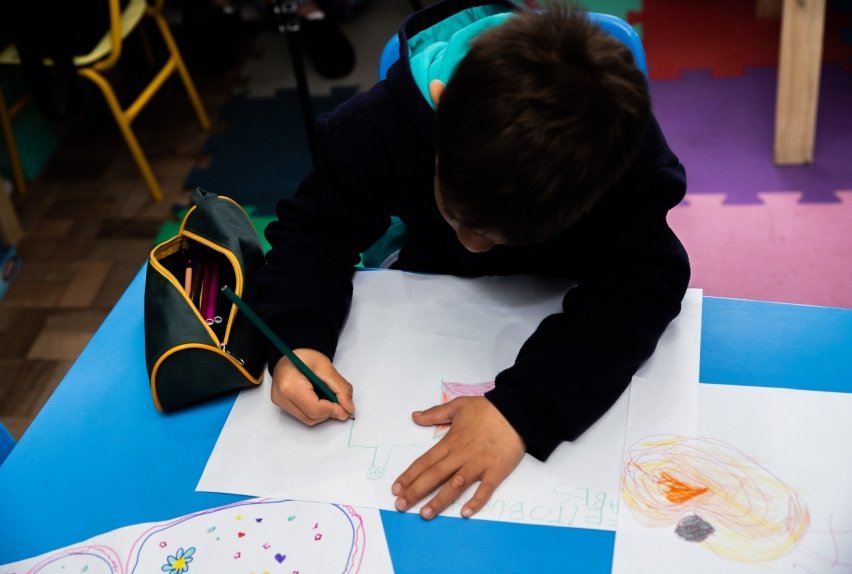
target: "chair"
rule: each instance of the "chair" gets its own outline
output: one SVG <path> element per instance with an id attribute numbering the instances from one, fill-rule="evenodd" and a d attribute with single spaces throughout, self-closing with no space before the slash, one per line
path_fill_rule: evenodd
<path id="1" fill-rule="evenodd" d="M 648 78 L 647 62 L 644 49 L 640 37 L 634 28 L 624 20 L 611 14 L 598 13 L 588 12 L 590 20 L 596 23 L 605 31 L 628 47 L 633 55 L 636 66 Z"/>
<path id="2" fill-rule="evenodd" d="M 25 175 L 15 141 L 12 129 L 12 120 L 20 111 L 27 102 L 28 98 L 20 98 L 13 107 L 9 108 L 6 103 L 2 88 L 0 85 L 0 128 L 3 132 L 7 153 L 12 174 L 12 182 L 16 190 L 22 194 L 26 194 L 27 188 Z"/>
<path id="3" fill-rule="evenodd" d="M 132 154 L 152 197 L 156 201 L 161 201 L 163 196 L 161 188 L 139 143 L 131 125 L 142 110 L 173 73 L 177 72 L 182 80 L 201 127 L 206 130 L 211 126 L 209 119 L 162 12 L 164 0 L 153 0 L 149 6 L 147 0 L 129 0 L 125 8 L 121 9 L 119 0 L 105 0 L 108 6 L 110 18 L 110 27 L 101 40 L 88 54 L 79 55 L 73 59 L 79 75 L 95 83 L 102 93 Z M 105 73 L 116 65 L 120 59 L 123 41 L 142 21 L 145 16 L 151 19 L 157 27 L 169 54 L 169 58 L 148 84 L 127 108 L 122 107 Z M 0 119 L 9 152 L 14 184 L 23 194 L 27 188 L 11 129 L 11 117 L 24 106 L 19 102 L 8 109 L 0 97 Z M 20 65 L 20 60 L 13 44 L 0 53 L 0 65 Z"/>
<path id="4" fill-rule="evenodd" d="M 588 12 L 589 18 L 612 36 L 622 42 L 629 48 L 640 71 L 647 77 L 647 63 L 641 39 L 633 27 L 622 19 L 614 15 L 592 12 Z M 384 79 L 390 66 L 399 58 L 399 40 L 397 35 L 393 35 L 386 44 L 381 54 L 379 68 L 379 80 Z"/>
<path id="5" fill-rule="evenodd" d="M 0 89 L 0 128 L 3 132 L 12 173 L 12 179 L 15 189 L 22 193 L 26 193 L 26 182 L 23 170 L 12 133 L 11 117 L 3 96 L 2 89 Z M 23 231 L 11 199 L 0 185 L 0 244 L 16 245 L 23 235 Z"/>

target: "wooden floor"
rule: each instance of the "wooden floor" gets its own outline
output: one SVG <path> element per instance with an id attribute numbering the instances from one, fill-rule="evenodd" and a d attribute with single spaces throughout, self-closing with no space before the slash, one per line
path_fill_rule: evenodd
<path id="1" fill-rule="evenodd" d="M 125 144 L 99 93 L 94 95 L 95 108 L 84 117 L 34 181 L 27 197 L 14 197 L 26 236 L 18 246 L 23 262 L 22 271 L 0 303 L 0 421 L 19 439 L 144 262 L 162 222 L 173 217 L 174 204 L 187 205 L 190 193 L 181 186 L 192 168 L 210 160 L 201 151 L 209 134 L 201 131 L 179 81 L 173 77 L 134 122 L 135 131 L 164 189 L 164 202 L 153 203 Z M 269 97 L 278 89 L 295 89 L 295 77 L 286 41 L 262 18 L 247 20 L 240 32 L 230 73 L 211 75 L 193 69 L 192 74 L 215 129 L 226 129 L 216 123 L 221 109 L 238 91 L 257 97 Z M 413 2 L 365 2 L 357 16 L 341 22 L 341 27 L 354 46 L 357 54 L 355 69 L 345 78 L 329 80 L 318 75 L 309 61 L 305 69 L 312 94 L 326 96 L 333 87 L 370 86 L 375 81 L 378 59 L 385 42 L 411 10 Z M 121 70 L 118 85 L 129 87 L 144 66 L 139 45 L 126 42 L 121 61 L 132 61 Z M 193 49 L 183 49 L 191 68 Z M 173 30 L 182 46 L 182 29 Z M 210 70 L 210 59 L 198 68 Z M 215 47 L 225 45 L 219 35 Z"/>
<path id="2" fill-rule="evenodd" d="M 133 126 L 164 189 L 165 201 L 154 204 L 111 115 L 100 101 L 84 116 L 35 180 L 31 181 L 28 195 L 14 198 L 25 234 L 17 247 L 24 263 L 21 272 L 0 302 L 0 421 L 19 439 L 145 261 L 154 238 L 163 221 L 173 218 L 173 206 L 187 203 L 189 194 L 181 186 L 193 166 L 204 164 L 201 148 L 208 134 L 201 130 L 179 81 L 173 77 L 136 120 Z M 229 99 L 236 83 L 234 73 L 207 77 L 196 73 L 195 80 L 203 101 L 214 124 L 222 105 Z"/>

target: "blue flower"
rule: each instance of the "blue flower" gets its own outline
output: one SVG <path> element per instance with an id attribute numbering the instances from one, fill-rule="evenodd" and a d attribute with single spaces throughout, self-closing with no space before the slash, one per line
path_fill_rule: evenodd
<path id="1" fill-rule="evenodd" d="M 193 547 L 189 547 L 186 551 L 182 548 L 179 548 L 174 556 L 167 556 L 168 563 L 162 566 L 161 570 L 169 574 L 182 574 L 188 571 L 189 564 L 193 559 L 192 557 L 196 549 Z"/>

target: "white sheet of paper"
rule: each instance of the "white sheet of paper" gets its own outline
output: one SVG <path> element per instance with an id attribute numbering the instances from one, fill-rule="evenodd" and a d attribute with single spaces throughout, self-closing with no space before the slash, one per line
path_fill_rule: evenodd
<path id="1" fill-rule="evenodd" d="M 612 573 L 654 572 L 658 574 L 775 573 L 806 574 L 852 572 L 852 491 L 849 480 L 852 473 L 852 394 L 703 384 L 699 386 L 697 425 L 684 420 L 670 426 L 659 423 L 661 406 L 650 387 L 634 386 L 631 398 L 628 431 L 628 445 Z M 675 435 L 690 437 L 680 441 Z"/>
<path id="2" fill-rule="evenodd" d="M 289 500 L 253 499 L 230 505 L 206 510 L 167 521 L 127 526 L 95 537 L 83 542 L 36 557 L 0 567 L 0 574 L 24 573 L 41 574 L 121 574 L 205 572 L 272 572 L 389 573 L 393 570 L 379 512 L 374 509 L 355 508 L 351 506 Z"/>
<path id="3" fill-rule="evenodd" d="M 493 380 L 497 373 L 511 365 L 520 346 L 545 316 L 560 311 L 566 282 L 519 276 L 469 279 L 388 271 L 357 272 L 352 308 L 340 340 L 335 365 L 355 385 L 356 420 L 344 423 L 331 421 L 310 429 L 279 411 L 270 401 L 268 377 L 261 389 L 240 393 L 199 482 L 197 490 L 286 497 L 331 502 L 342 499 L 360 506 L 393 509 L 392 481 L 438 440 L 435 429 L 416 426 L 409 414 L 441 402 L 442 381 L 475 385 Z M 527 456 L 476 517 L 493 520 L 614 530 L 617 511 L 617 489 L 627 412 L 627 393 L 579 440 L 561 445 L 545 464 Z M 697 380 L 700 338 L 701 292 L 691 289 L 684 301 L 684 310 L 663 336 L 655 354 L 641 370 L 646 378 L 660 382 L 674 372 L 677 380 Z M 459 502 L 446 510 L 445 515 L 459 516 Z"/>

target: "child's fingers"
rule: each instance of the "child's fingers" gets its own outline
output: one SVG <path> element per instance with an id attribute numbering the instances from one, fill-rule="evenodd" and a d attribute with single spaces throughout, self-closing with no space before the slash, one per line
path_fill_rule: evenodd
<path id="1" fill-rule="evenodd" d="M 450 430 L 441 440 L 413 463 L 393 484 L 392 493 L 397 497 L 396 508 L 404 512 L 437 488 L 437 493 L 421 510 L 420 515 L 428 520 L 445 509 L 475 482 L 480 482 L 473 496 L 462 508 L 462 516 L 469 517 L 482 508 L 499 484 L 512 472 L 524 455 L 524 442 L 502 415 L 486 398 L 456 398 L 451 402 L 419 415 L 421 419 L 448 420 L 453 423 Z"/>
<path id="2" fill-rule="evenodd" d="M 441 465 L 448 453 L 446 446 L 439 442 L 411 464 L 405 472 L 396 479 L 392 488 L 392 493 L 397 496 L 396 505 L 397 509 L 403 511 L 407 510 L 432 491 L 437 486 L 451 475 L 454 469 L 446 469 Z"/>
<path id="3" fill-rule="evenodd" d="M 335 409 L 337 412 L 335 418 L 342 420 L 347 420 L 354 417 L 355 407 L 353 400 L 353 386 L 333 368 L 329 372 L 317 373 L 335 394 L 339 404 L 340 409 Z"/>
<path id="4" fill-rule="evenodd" d="M 468 518 L 479 512 L 490 499 L 496 489 L 497 485 L 503 481 L 506 477 L 501 477 L 496 482 L 486 477 L 488 476 L 483 476 L 473 496 L 463 506 L 461 512 L 461 517 Z"/>
<path id="5" fill-rule="evenodd" d="M 309 379 L 286 357 L 282 357 L 274 370 L 271 397 L 273 403 L 286 412 L 307 425 L 312 426 L 331 418 L 343 421 L 349 420 L 354 412 L 354 404 L 352 400 L 352 386 L 334 368 L 328 358 L 318 352 L 308 349 L 300 349 L 296 352 L 303 360 L 329 387 L 337 396 L 338 404 L 319 396 Z"/>
<path id="6" fill-rule="evenodd" d="M 428 520 L 441 513 L 451 504 L 458 499 L 471 484 L 476 481 L 476 478 L 481 471 L 474 468 L 469 465 L 465 465 L 451 476 L 443 485 L 435 496 L 421 509 L 420 513 L 421 517 Z"/>
<path id="7" fill-rule="evenodd" d="M 310 388 L 312 396 L 292 397 L 285 397 L 281 401 L 276 403 L 281 409 L 308 426 L 313 426 L 332 418 L 348 417 L 343 412 L 335 412 L 334 406 L 340 411 L 343 411 L 340 406 L 325 400 L 319 400 Z"/>
<path id="8" fill-rule="evenodd" d="M 416 424 L 423 426 L 429 426 L 443 424 L 451 424 L 457 410 L 459 398 L 444 404 L 437 405 L 423 411 L 417 411 L 412 414 L 413 419 Z"/>
<path id="9" fill-rule="evenodd" d="M 469 518 L 481 510 L 490 499 L 499 484 L 506 478 L 507 474 L 490 472 L 483 466 L 478 465 L 474 462 L 465 465 L 454 474 L 441 488 L 438 492 L 421 510 L 420 514 L 425 519 L 429 519 L 442 512 L 455 501 L 475 482 L 479 482 L 474 494 L 463 506 L 461 510 L 461 517 Z"/>
<path id="10" fill-rule="evenodd" d="M 286 380 L 278 381 L 273 385 L 271 393 L 272 402 L 287 413 L 296 418 L 306 425 L 313 426 L 331 418 L 346 420 L 350 418 L 348 413 L 342 407 L 327 400 L 322 400 L 318 397 L 311 384 L 307 379 L 300 375 Z"/>

